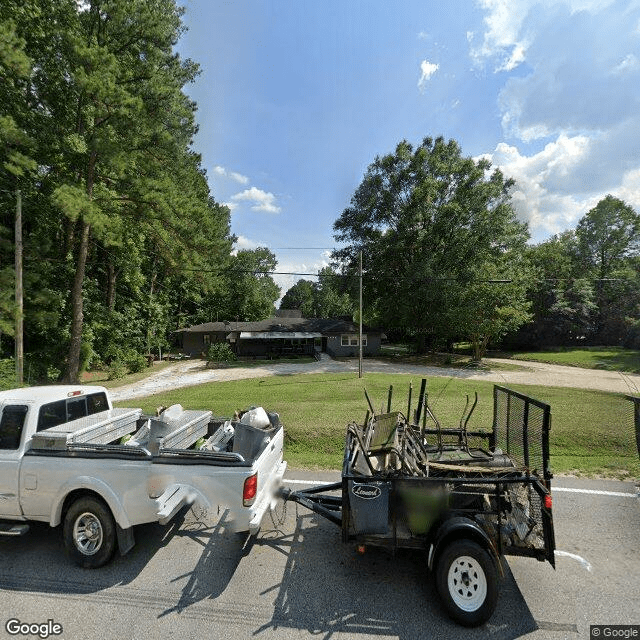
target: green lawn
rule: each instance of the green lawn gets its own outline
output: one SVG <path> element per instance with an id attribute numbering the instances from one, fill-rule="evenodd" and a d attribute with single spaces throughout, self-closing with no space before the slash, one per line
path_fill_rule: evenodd
<path id="1" fill-rule="evenodd" d="M 108 388 L 114 388 L 130 384 L 144 380 L 152 375 L 161 371 L 176 363 L 174 362 L 163 361 L 155 363 L 152 367 L 146 367 L 142 372 L 128 374 L 121 378 L 108 380 L 108 370 L 100 370 L 85 372 L 81 375 L 81 380 L 82 384 L 95 385 L 99 385 Z"/>
<path id="2" fill-rule="evenodd" d="M 126 406 L 142 406 L 145 412 L 154 412 L 157 406 L 179 403 L 186 408 L 210 409 L 217 415 L 231 415 L 236 410 L 258 405 L 279 413 L 285 426 L 285 457 L 293 468 L 339 469 L 342 461 L 345 427 L 351 421 L 363 422 L 367 407 L 363 391 L 365 387 L 377 409 L 385 406 L 389 384 L 394 386 L 393 409 L 405 412 L 410 377 L 406 375 L 369 374 L 361 380 L 352 374 L 323 374 L 319 375 L 285 375 L 259 379 L 212 383 L 182 389 L 120 404 Z M 621 478 L 640 478 L 640 465 L 634 437 L 632 404 L 620 394 L 513 384 L 513 388 L 550 404 L 552 408 L 551 465 L 555 473 L 607 476 Z M 468 428 L 490 430 L 492 411 L 492 383 L 433 377 L 428 380 L 429 402 L 443 426 L 457 426 L 465 404 L 465 394 L 479 393 L 480 401 Z M 413 406 L 415 409 L 420 380 L 413 377 Z"/>
<path id="3" fill-rule="evenodd" d="M 595 369 L 600 369 L 636 373 L 640 373 L 640 351 L 626 349 L 618 347 L 585 347 L 583 348 L 562 348 L 543 351 L 519 353 L 514 353 L 509 356 L 516 360 L 525 360 Z"/>

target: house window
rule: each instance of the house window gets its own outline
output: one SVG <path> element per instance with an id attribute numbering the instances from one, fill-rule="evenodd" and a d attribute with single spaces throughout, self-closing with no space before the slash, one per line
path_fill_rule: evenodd
<path id="1" fill-rule="evenodd" d="M 341 346 L 359 346 L 358 334 L 343 334 L 341 337 Z M 362 343 L 363 347 L 367 345 L 367 336 L 363 334 L 362 339 Z"/>
<path id="2" fill-rule="evenodd" d="M 204 334 L 203 337 L 203 342 L 205 346 L 209 346 L 211 341 L 211 336 L 208 334 Z"/>

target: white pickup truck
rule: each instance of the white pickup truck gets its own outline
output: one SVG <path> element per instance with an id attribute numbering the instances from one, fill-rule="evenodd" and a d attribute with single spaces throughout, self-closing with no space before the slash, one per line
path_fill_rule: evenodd
<path id="1" fill-rule="evenodd" d="M 62 524 L 65 546 L 72 560 L 87 569 L 102 566 L 110 560 L 117 544 L 123 556 L 134 546 L 134 526 L 155 521 L 165 524 L 186 505 L 197 503 L 208 509 L 224 508 L 237 531 L 256 534 L 265 513 L 275 505 L 275 493 L 287 468 L 282 456 L 284 434 L 278 416 L 260 409 L 233 420 L 213 417 L 210 411 L 188 411 L 177 405 L 155 417 L 142 415 L 142 410 L 114 408 L 105 388 L 93 386 L 53 386 L 24 388 L 0 392 L 0 535 L 20 535 L 28 531 L 28 521 L 44 521 L 55 527 Z"/>

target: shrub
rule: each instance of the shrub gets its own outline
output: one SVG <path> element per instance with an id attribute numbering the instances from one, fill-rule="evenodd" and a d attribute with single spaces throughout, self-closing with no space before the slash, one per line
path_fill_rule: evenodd
<path id="1" fill-rule="evenodd" d="M 137 373 L 143 371 L 147 366 L 147 358 L 143 355 L 132 350 L 127 356 L 125 362 L 129 372 L 132 373 Z"/>
<path id="2" fill-rule="evenodd" d="M 122 378 L 127 374 L 128 370 L 127 366 L 123 362 L 119 360 L 114 360 L 109 366 L 107 370 L 108 376 L 108 380 L 116 380 Z"/>
<path id="3" fill-rule="evenodd" d="M 237 360 L 237 356 L 232 350 L 229 344 L 225 342 L 211 344 L 207 353 L 207 364 L 213 364 L 236 361 Z"/>
<path id="4" fill-rule="evenodd" d="M 4 359 L 0 360 L 0 390 L 12 389 L 16 387 L 16 381 L 15 360 L 11 358 L 9 359 Z"/>

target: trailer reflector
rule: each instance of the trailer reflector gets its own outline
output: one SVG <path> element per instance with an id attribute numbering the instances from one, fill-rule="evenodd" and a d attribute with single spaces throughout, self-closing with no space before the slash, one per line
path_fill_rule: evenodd
<path id="1" fill-rule="evenodd" d="M 245 479 L 244 483 L 243 492 L 243 506 L 247 507 L 252 506 L 255 500 L 257 492 L 258 480 L 258 475 L 256 472 L 255 474 Z"/>

